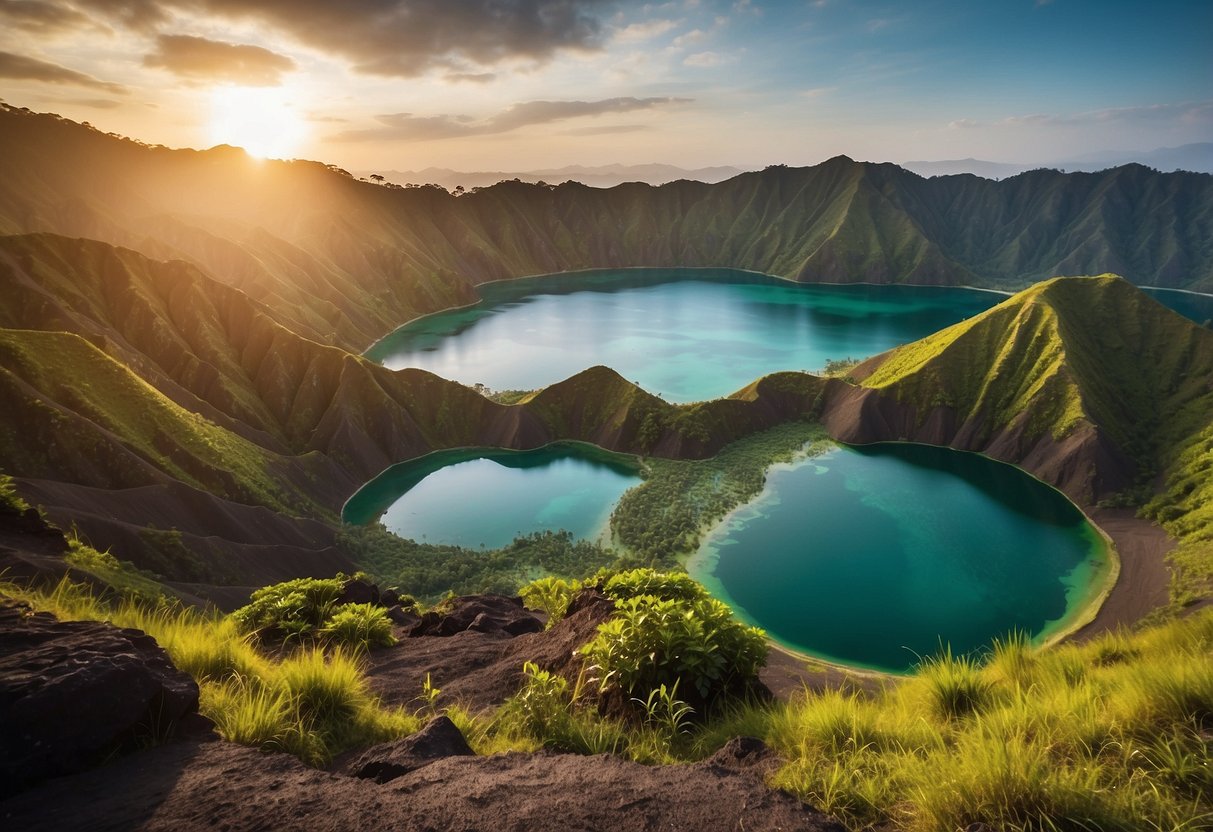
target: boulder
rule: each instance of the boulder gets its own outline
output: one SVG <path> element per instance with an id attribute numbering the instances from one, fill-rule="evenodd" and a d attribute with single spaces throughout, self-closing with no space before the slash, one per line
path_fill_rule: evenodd
<path id="1" fill-rule="evenodd" d="M 335 603 L 339 605 L 350 604 L 367 604 L 378 605 L 380 601 L 380 593 L 377 586 L 360 579 L 350 579 L 344 585 L 342 595 L 338 597 Z"/>
<path id="2" fill-rule="evenodd" d="M 406 635 L 411 638 L 426 636 L 449 637 L 461 632 L 502 633 L 513 636 L 544 631 L 544 623 L 538 615 L 525 609 L 520 598 L 495 595 L 478 595 L 455 598 L 445 610 L 426 612 L 416 624 L 407 629 Z"/>
<path id="3" fill-rule="evenodd" d="M 115 753 L 125 751 L 149 739 L 167 736 L 177 731 L 183 722 L 196 728 L 199 689 L 192 678 L 175 668 L 155 640 L 138 630 L 117 628 L 102 622 L 62 622 L 45 613 L 34 613 L 21 605 L 0 603 L 0 798 L 12 794 L 39 780 L 84 769 Z"/>
<path id="4" fill-rule="evenodd" d="M 456 756 L 470 756 L 474 753 L 458 728 L 447 716 L 438 716 L 425 725 L 422 730 L 410 736 L 371 748 L 354 760 L 346 769 L 352 776 L 384 783 L 402 776 L 440 759 Z"/>

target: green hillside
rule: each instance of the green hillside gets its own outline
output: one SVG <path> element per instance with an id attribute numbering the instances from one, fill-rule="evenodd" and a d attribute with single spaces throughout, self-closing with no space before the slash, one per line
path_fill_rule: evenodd
<path id="1" fill-rule="evenodd" d="M 1101 277 L 1055 279 L 1038 284 L 980 315 L 867 362 L 854 372 L 864 387 L 912 404 L 923 417 L 932 407 L 947 406 L 984 436 L 1018 427 L 1029 437 L 1048 436 L 1058 442 L 1084 428 L 1093 428 L 1132 464 L 1137 486 L 1146 486 L 1176 459 L 1176 453 L 1213 419 L 1213 333 L 1171 312 L 1122 279 L 1107 274 Z"/>

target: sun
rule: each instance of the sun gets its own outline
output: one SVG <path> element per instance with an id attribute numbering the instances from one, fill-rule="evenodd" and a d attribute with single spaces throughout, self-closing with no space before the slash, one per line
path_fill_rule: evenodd
<path id="1" fill-rule="evenodd" d="M 284 90 L 276 88 L 224 86 L 213 88 L 211 98 L 210 138 L 212 144 L 227 144 L 242 147 L 251 155 L 260 158 L 285 158 L 300 145 L 306 133 L 303 120 L 287 101 Z"/>

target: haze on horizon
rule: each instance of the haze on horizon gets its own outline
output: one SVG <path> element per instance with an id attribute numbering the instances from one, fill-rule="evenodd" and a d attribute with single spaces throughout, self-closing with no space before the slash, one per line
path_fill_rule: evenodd
<path id="1" fill-rule="evenodd" d="M 349 0 L 8 0 L 0 4 L 0 97 L 12 105 L 50 111 L 111 131 L 170 146 L 245 145 L 260 155 L 313 158 L 355 169 L 517 170 L 577 165 L 668 163 L 682 166 L 812 164 L 839 153 L 870 160 L 974 158 L 1042 163 L 1108 150 L 1143 150 L 1213 140 L 1213 5 L 1205 0 L 1168 0 L 1147 4 L 1090 0 L 999 0 L 982 4 L 943 0 L 906 4 L 865 0 L 679 0 L 654 4 L 619 0 Z"/>

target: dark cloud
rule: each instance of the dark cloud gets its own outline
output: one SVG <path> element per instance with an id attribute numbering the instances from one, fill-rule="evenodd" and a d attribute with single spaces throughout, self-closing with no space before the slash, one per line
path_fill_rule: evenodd
<path id="1" fill-rule="evenodd" d="M 169 9 L 259 22 L 278 33 L 288 34 L 303 44 L 350 61 L 357 70 L 371 75 L 415 77 L 433 68 L 467 65 L 490 66 L 511 59 L 545 61 L 563 49 L 597 49 L 603 38 L 602 14 L 628 0 L 342 0 L 164 0 L 158 3 L 147 0 L 75 0 L 78 7 L 141 30 L 164 23 Z"/>
<path id="2" fill-rule="evenodd" d="M 289 58 L 258 46 L 231 44 L 187 35 L 162 35 L 157 38 L 157 51 L 145 57 L 143 62 L 145 66 L 164 68 L 181 77 L 214 81 L 226 81 L 251 86 L 275 86 L 281 83 L 282 75 L 297 68 L 295 62 Z"/>
<path id="3" fill-rule="evenodd" d="M 417 116 L 410 113 L 387 114 L 375 118 L 383 126 L 369 129 L 346 131 L 331 137 L 336 141 L 400 140 L 423 141 L 505 133 L 525 127 L 590 116 L 646 110 L 674 104 L 688 103 L 690 99 L 664 97 L 656 98 L 621 97 L 596 101 L 533 101 L 516 104 L 487 119 L 478 120 L 466 115 Z"/>
<path id="4" fill-rule="evenodd" d="M 90 24 L 90 19 L 79 11 L 62 3 L 44 2 L 40 0 L 6 0 L 0 3 L 0 19 L 4 20 L 6 26 L 42 34 L 46 34 L 83 27 Z"/>
<path id="5" fill-rule="evenodd" d="M 121 85 L 102 81 L 87 75 L 56 64 L 29 57 L 6 52 L 0 52 L 0 78 L 38 81 L 57 84 L 70 84 L 102 90 L 114 94 L 125 94 L 129 91 Z"/>

